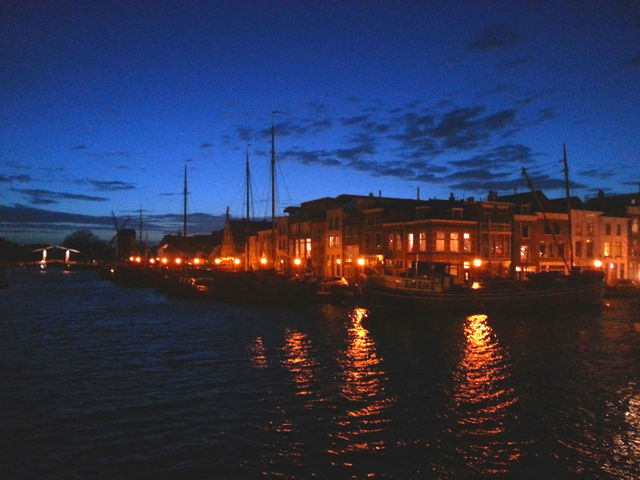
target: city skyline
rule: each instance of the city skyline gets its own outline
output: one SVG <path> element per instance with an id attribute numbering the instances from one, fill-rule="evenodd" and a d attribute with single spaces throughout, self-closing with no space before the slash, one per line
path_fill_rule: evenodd
<path id="1" fill-rule="evenodd" d="M 189 212 L 201 214 L 189 233 L 206 233 L 218 225 L 228 205 L 234 218 L 245 215 L 245 159 L 251 160 L 254 218 L 269 217 L 269 166 L 272 121 L 278 165 L 277 212 L 307 200 L 344 193 L 414 198 L 419 187 L 423 198 L 484 198 L 491 189 L 503 195 L 528 190 L 520 170 L 526 166 L 535 187 L 553 198 L 563 194 L 562 147 L 566 143 L 574 196 L 636 192 L 640 178 L 640 46 L 640 12 L 634 2 L 548 2 L 531 6 L 524 2 L 487 2 L 420 3 L 196 2 L 185 7 L 176 2 L 89 4 L 81 2 L 28 2 L 0 7 L 4 93 L 0 173 L 1 237 L 22 240 L 46 231 L 51 236 L 80 225 L 93 225 L 104 238 L 113 232 L 110 211 L 136 229 L 139 213 L 161 233 L 177 233 L 180 225 L 184 165 L 189 171 Z M 52 211 L 48 218 L 26 215 L 30 208 Z"/>

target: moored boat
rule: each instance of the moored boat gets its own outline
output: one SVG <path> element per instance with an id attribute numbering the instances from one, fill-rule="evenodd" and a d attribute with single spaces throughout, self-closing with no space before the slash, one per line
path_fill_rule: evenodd
<path id="1" fill-rule="evenodd" d="M 367 299 L 372 303 L 410 306 L 431 310 L 446 311 L 450 310 L 481 311 L 549 309 L 555 309 L 597 306 L 602 304 L 603 288 L 602 276 L 595 272 L 586 272 L 567 276 L 535 276 L 525 281 L 495 281 L 475 282 L 466 286 L 450 285 L 447 279 L 402 277 L 387 275 L 379 275 L 370 278 L 366 290 Z"/>

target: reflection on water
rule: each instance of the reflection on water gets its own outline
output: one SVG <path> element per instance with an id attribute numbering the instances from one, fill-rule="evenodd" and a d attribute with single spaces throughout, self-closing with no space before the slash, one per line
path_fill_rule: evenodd
<path id="1" fill-rule="evenodd" d="M 465 346 L 456 371 L 453 399 L 457 424 L 457 451 L 472 470 L 488 474 L 507 473 L 521 455 L 519 446 L 502 438 L 505 431 L 505 421 L 510 414 L 510 409 L 518 400 L 513 388 L 509 387 L 510 368 L 507 356 L 500 346 L 496 337 L 487 321 L 487 315 L 474 315 L 467 317 L 464 328 Z"/>
<path id="2" fill-rule="evenodd" d="M 605 470 L 617 475 L 620 478 L 636 479 L 637 472 L 640 467 L 640 393 L 635 392 L 630 397 L 628 401 L 626 411 L 624 411 L 625 424 L 619 433 L 614 436 L 613 443 L 613 454 L 610 461 L 606 462 L 605 466 Z M 633 383 L 630 390 L 636 390 Z"/>
<path id="3" fill-rule="evenodd" d="M 251 357 L 250 357 L 252 365 L 257 369 L 263 370 L 268 367 L 268 363 L 266 355 L 266 350 L 263 341 L 261 337 L 257 337 L 254 342 L 250 349 Z"/>
<path id="4" fill-rule="evenodd" d="M 355 308 L 350 315 L 347 344 L 344 354 L 338 361 L 341 368 L 341 397 L 346 403 L 346 414 L 334 420 L 338 431 L 332 435 L 332 448 L 329 453 L 336 455 L 361 451 L 381 451 L 385 449 L 384 432 L 390 421 L 386 411 L 392 402 L 384 389 L 388 379 L 381 365 L 382 360 L 377 354 L 374 340 L 360 322 L 368 315 L 367 309 Z"/>
<path id="5" fill-rule="evenodd" d="M 291 374 L 293 383 L 296 389 L 297 395 L 306 396 L 312 394 L 312 385 L 314 382 L 314 376 L 313 369 L 317 367 L 317 362 L 311 357 L 311 343 L 309 338 L 306 334 L 292 330 L 286 330 L 285 345 L 283 349 L 285 356 L 283 363 L 286 370 Z"/>

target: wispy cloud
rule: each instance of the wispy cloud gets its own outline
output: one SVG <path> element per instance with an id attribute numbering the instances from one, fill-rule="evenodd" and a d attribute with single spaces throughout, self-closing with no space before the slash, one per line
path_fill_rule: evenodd
<path id="1" fill-rule="evenodd" d="M 315 117 L 283 117 L 276 125 L 276 134 L 280 140 L 285 137 L 303 137 L 319 131 L 343 136 L 342 146 L 335 148 L 305 149 L 297 147 L 280 150 L 277 154 L 281 160 L 310 165 L 316 165 L 353 170 L 366 173 L 374 177 L 388 177 L 408 181 L 428 182 L 451 186 L 463 186 L 466 191 L 487 191 L 489 179 L 499 177 L 509 191 L 514 181 L 507 180 L 511 175 L 518 177 L 521 166 L 530 164 L 537 155 L 525 145 L 509 142 L 511 136 L 522 129 L 554 119 L 554 111 L 549 107 L 532 113 L 529 105 L 522 121 L 518 108 L 492 110 L 482 104 L 466 106 L 454 105 L 446 100 L 428 108 L 419 100 L 394 108 L 383 109 L 362 107 L 361 113 L 331 119 L 324 108 L 315 108 L 322 114 Z M 265 141 L 271 136 L 270 128 L 260 130 L 238 125 L 235 135 L 242 141 Z M 493 95 L 512 90 L 505 84 L 484 93 Z M 530 104 L 538 99 L 532 96 Z M 468 158 L 459 158 L 466 153 Z M 269 152 L 255 152 L 265 155 Z"/>
<path id="2" fill-rule="evenodd" d="M 503 49 L 509 49 L 523 42 L 524 37 L 509 26 L 500 24 L 486 26 L 487 27 L 475 34 L 467 46 L 470 50 L 479 51 L 483 51 Z"/>
<path id="3" fill-rule="evenodd" d="M 14 184 L 15 183 L 26 183 L 31 181 L 33 179 L 28 175 L 12 175 L 8 176 L 2 175 L 0 173 L 0 183 Z"/>
<path id="4" fill-rule="evenodd" d="M 63 192 L 57 192 L 41 189 L 21 189 L 13 188 L 10 190 L 24 195 L 28 202 L 33 205 L 50 205 L 59 203 L 62 200 L 71 200 L 93 202 L 105 202 L 109 200 L 108 198 Z"/>
<path id="5" fill-rule="evenodd" d="M 92 187 L 98 191 L 116 191 L 131 190 L 137 187 L 133 184 L 120 181 L 104 181 L 84 179 L 73 182 L 79 185 L 88 185 Z"/>
<path id="6" fill-rule="evenodd" d="M 207 143 L 202 143 L 200 146 L 201 149 L 206 149 L 211 148 L 213 147 L 212 143 L 206 142 Z"/>
<path id="7" fill-rule="evenodd" d="M 628 59 L 624 62 L 624 65 L 631 67 L 636 67 L 634 68 L 640 67 L 640 55 L 636 56 L 635 56 Z"/>

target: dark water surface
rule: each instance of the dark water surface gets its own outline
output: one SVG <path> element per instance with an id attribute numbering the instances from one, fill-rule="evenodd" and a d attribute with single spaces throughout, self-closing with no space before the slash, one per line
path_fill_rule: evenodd
<path id="1" fill-rule="evenodd" d="M 249 307 L 171 299 L 149 290 L 129 289 L 99 280 L 95 272 L 8 271 L 11 289 L 0 291 L 0 478 L 120 479 L 155 478 L 269 479 L 554 478 L 640 479 L 640 306 L 628 300 L 615 300 L 601 312 L 566 312 L 557 315 L 437 317 L 399 311 L 370 311 L 349 307 Z"/>

